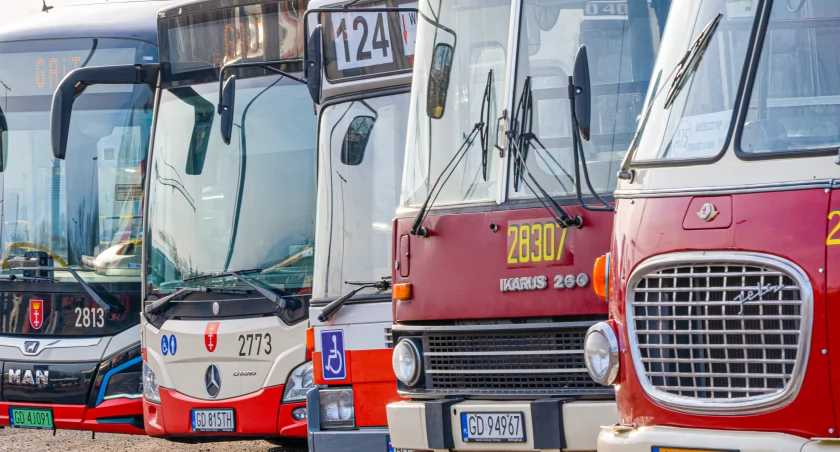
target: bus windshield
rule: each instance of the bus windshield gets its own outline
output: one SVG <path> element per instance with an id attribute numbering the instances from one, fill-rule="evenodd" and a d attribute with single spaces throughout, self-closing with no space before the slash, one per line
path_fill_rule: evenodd
<path id="1" fill-rule="evenodd" d="M 398 193 L 402 172 L 409 97 L 407 93 L 398 94 L 328 105 L 320 112 L 318 215 L 316 273 L 327 277 L 314 279 L 313 297 L 337 297 L 353 289 L 346 281 L 377 281 L 391 273 L 391 221 L 398 204 Z"/>
<path id="2" fill-rule="evenodd" d="M 402 205 L 415 206 L 423 203 L 436 179 L 472 132 L 476 124 L 482 121 L 482 100 L 491 71 L 489 114 L 491 121 L 500 116 L 504 106 L 504 85 L 511 6 L 508 0 L 454 0 L 450 1 L 420 1 L 415 60 L 406 147 L 406 163 L 402 192 Z M 443 188 L 436 201 L 436 205 L 490 201 L 496 199 L 497 189 L 498 158 L 488 158 L 487 181 L 483 176 L 483 167 L 479 139 L 467 143 L 470 148 Z M 491 132 L 489 148 L 493 149 L 495 138 Z"/>
<path id="3" fill-rule="evenodd" d="M 228 146 L 222 140 L 216 106 L 219 94 L 217 81 L 205 83 L 206 67 L 222 62 L 212 56 L 224 51 L 258 55 L 261 59 L 283 47 L 299 50 L 301 9 L 294 2 L 282 2 L 173 18 L 173 27 L 161 34 L 170 53 L 161 56 L 179 82 L 164 78 L 158 109 L 152 159 L 149 166 L 149 198 L 147 292 L 158 296 L 188 285 L 237 284 L 237 277 L 204 278 L 219 272 L 252 270 L 242 275 L 282 294 L 311 294 L 315 208 L 315 160 L 316 118 L 307 87 L 286 77 L 247 70 L 237 71 L 232 135 Z M 230 29 L 251 30 L 251 33 L 225 34 Z M 302 64 L 288 64 L 298 75 Z M 231 37 L 230 41 L 214 40 L 214 36 Z M 234 37 L 243 35 L 247 42 L 239 43 Z M 183 281 L 198 277 L 203 279 L 193 282 Z"/>
<path id="4" fill-rule="evenodd" d="M 524 134 L 531 132 L 538 138 L 524 143 L 522 151 L 529 172 L 550 195 L 556 197 L 569 196 L 575 193 L 575 162 L 572 140 L 572 129 L 567 87 L 579 46 L 586 46 L 589 64 L 592 106 L 590 140 L 582 143 L 593 188 L 598 193 L 610 193 L 615 189 L 617 171 L 620 161 L 632 140 L 647 88 L 670 4 L 670 0 L 578 1 L 539 1 L 525 0 L 522 10 L 516 61 L 515 96 L 512 128 Z M 520 170 L 514 169 L 509 180 L 509 198 L 535 197 L 535 193 L 522 182 Z M 523 111 L 520 103 L 525 87 L 529 85 L 533 106 L 531 112 Z M 523 124 L 523 117 L 528 118 L 530 124 Z"/>
<path id="5" fill-rule="evenodd" d="M 117 39 L 62 39 L 0 44 L 0 104 L 7 128 L 3 135 L 2 182 L 2 273 L 16 273 L 24 267 L 43 266 L 71 266 L 86 280 L 102 282 L 140 282 L 142 230 L 142 198 L 145 176 L 144 169 L 152 118 L 153 93 L 146 85 L 102 85 L 89 87 L 75 102 L 65 161 L 54 158 L 50 145 L 49 126 L 52 94 L 65 74 L 78 67 L 155 62 L 157 58 L 157 47 L 140 41 Z M 51 276 L 60 281 L 75 282 L 75 278 L 67 272 L 57 272 Z"/>
<path id="6" fill-rule="evenodd" d="M 838 68 L 837 38 L 840 33 L 840 3 L 829 0 L 793 0 L 773 2 L 754 77 L 746 85 L 748 106 L 740 133 L 733 134 L 732 129 L 746 55 L 752 44 L 748 41 L 755 19 L 757 0 L 736 2 L 694 0 L 674 7 L 672 17 L 684 26 L 669 28 L 661 57 L 655 69 L 663 79 L 662 93 L 654 101 L 650 116 L 643 125 L 640 144 L 634 156 L 636 161 L 711 158 L 722 152 L 729 137 L 735 137 L 735 147 L 745 155 L 772 155 L 818 151 L 835 151 L 840 144 L 840 72 Z M 665 79 L 697 36 L 718 13 L 722 18 L 701 62 L 668 108 L 664 104 L 671 81 Z"/>

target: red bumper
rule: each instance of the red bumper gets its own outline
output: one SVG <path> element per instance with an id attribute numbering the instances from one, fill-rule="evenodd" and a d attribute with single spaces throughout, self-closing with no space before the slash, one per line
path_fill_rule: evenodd
<path id="1" fill-rule="evenodd" d="M 140 399 L 117 399 L 105 401 L 95 408 L 90 408 L 84 405 L 61 405 L 26 403 L 16 403 L 0 402 L 0 426 L 10 426 L 9 407 L 28 407 L 51 408 L 53 413 L 54 425 L 57 429 L 83 430 L 106 433 L 139 434 L 146 434 L 142 428 L 138 428 L 139 418 L 143 412 L 143 406 Z"/>
<path id="2" fill-rule="evenodd" d="M 193 398 L 169 389 L 160 388 L 161 405 L 142 400 L 146 432 L 152 436 L 191 436 L 195 437 L 218 436 L 248 436 L 271 437 L 279 436 L 305 438 L 307 434 L 306 420 L 297 421 L 292 418 L 292 411 L 297 408 L 306 408 L 305 401 L 285 404 L 281 404 L 284 391 L 284 385 L 265 388 L 251 394 L 235 398 L 216 401 L 208 401 Z M 235 412 L 235 432 L 209 433 L 191 432 L 191 410 L 197 408 L 232 408 Z"/>

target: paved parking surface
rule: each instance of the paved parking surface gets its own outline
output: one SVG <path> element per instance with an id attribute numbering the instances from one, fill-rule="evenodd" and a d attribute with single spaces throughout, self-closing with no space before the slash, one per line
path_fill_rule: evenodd
<path id="1" fill-rule="evenodd" d="M 94 452 L 117 451 L 145 452 L 156 451 L 225 452 L 305 452 L 306 448 L 292 447 L 279 447 L 264 441 L 250 441 L 196 444 L 185 444 L 169 442 L 164 440 L 132 435 L 102 434 L 97 434 L 95 439 L 91 438 L 91 432 L 65 431 L 57 431 L 55 437 L 51 431 L 44 431 L 6 428 L 0 430 L 0 451 L 13 451 L 17 452 L 76 451 Z"/>

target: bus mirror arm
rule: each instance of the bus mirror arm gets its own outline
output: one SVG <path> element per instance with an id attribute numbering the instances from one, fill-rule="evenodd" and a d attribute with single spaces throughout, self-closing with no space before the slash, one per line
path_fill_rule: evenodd
<path id="1" fill-rule="evenodd" d="M 318 25 L 313 31 L 305 47 L 307 52 L 305 58 L 305 73 L 308 90 L 312 99 L 315 104 L 320 104 L 323 61 L 322 48 L 322 25 Z"/>
<path id="2" fill-rule="evenodd" d="M 573 71 L 573 76 L 568 78 L 568 95 L 570 102 L 570 115 L 572 123 L 572 135 L 575 170 L 575 180 L 576 194 L 580 205 L 587 210 L 594 211 L 614 211 L 614 207 L 604 200 L 593 188 L 589 176 L 582 141 L 590 139 L 591 114 L 591 88 L 589 68 L 586 46 L 581 45 L 576 56 Z M 586 203 L 583 199 L 581 185 L 581 167 L 588 190 L 601 205 L 593 206 Z"/>
<path id="3" fill-rule="evenodd" d="M 53 96 L 50 117 L 50 135 L 52 151 L 55 158 L 63 160 L 65 157 L 74 100 L 89 86 L 97 84 L 147 84 L 154 92 L 160 70 L 159 64 L 136 64 L 132 65 L 102 66 L 98 67 L 84 67 L 73 70 L 60 82 Z"/>

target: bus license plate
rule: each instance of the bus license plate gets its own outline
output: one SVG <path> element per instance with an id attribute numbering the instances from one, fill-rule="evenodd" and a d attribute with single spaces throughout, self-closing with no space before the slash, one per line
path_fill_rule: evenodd
<path id="1" fill-rule="evenodd" d="M 11 427 L 21 428 L 42 429 L 54 429 L 52 409 L 41 409 L 21 408 L 9 407 L 10 415 L 10 423 Z"/>
<path id="2" fill-rule="evenodd" d="M 191 429 L 195 432 L 235 432 L 235 414 L 233 409 L 193 409 L 191 412 Z"/>
<path id="3" fill-rule="evenodd" d="M 520 412 L 476 413 L 469 413 L 465 412 L 461 414 L 461 430 L 463 442 L 525 442 L 524 423 L 524 414 Z"/>

